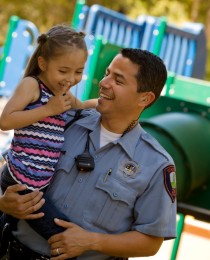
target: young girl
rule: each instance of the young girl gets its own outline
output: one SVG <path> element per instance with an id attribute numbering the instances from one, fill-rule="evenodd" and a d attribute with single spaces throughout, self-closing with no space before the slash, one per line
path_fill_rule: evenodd
<path id="1" fill-rule="evenodd" d="M 37 189 L 42 190 L 47 187 L 54 173 L 56 164 L 58 160 L 64 140 L 64 130 L 66 118 L 66 111 L 72 108 L 80 108 L 95 107 L 97 100 L 89 100 L 82 103 L 73 96 L 69 91 L 70 88 L 80 82 L 87 57 L 87 50 L 83 33 L 75 31 L 68 26 L 62 25 L 57 25 L 49 30 L 46 34 L 42 34 L 37 38 L 38 45 L 27 66 L 23 79 L 17 87 L 13 95 L 6 105 L 2 113 L 0 120 L 0 129 L 5 130 L 14 129 L 14 136 L 6 158 L 7 163 L 2 173 L 1 182 L 3 193 L 9 185 L 18 183 L 27 185 L 27 190 L 33 190 Z M 48 238 L 50 234 L 45 234 L 38 230 L 44 237 Z M 45 201 L 46 207 L 51 209 L 54 206 L 47 206 L 47 201 Z M 52 212 L 57 211 L 53 208 Z M 48 215 L 46 211 L 44 215 Z M 43 222 L 45 216 L 41 221 Z"/>

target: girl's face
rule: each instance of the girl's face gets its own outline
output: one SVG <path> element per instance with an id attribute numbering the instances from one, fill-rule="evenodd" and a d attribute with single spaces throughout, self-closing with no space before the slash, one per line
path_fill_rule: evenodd
<path id="1" fill-rule="evenodd" d="M 40 78 L 46 85 L 54 94 L 54 95 L 67 92 L 71 87 L 75 85 L 81 81 L 84 68 L 87 58 L 87 54 L 86 50 L 79 49 L 74 47 L 59 55 L 55 57 L 51 58 L 47 61 L 42 57 L 38 57 L 38 62 L 41 72 L 39 76 Z"/>

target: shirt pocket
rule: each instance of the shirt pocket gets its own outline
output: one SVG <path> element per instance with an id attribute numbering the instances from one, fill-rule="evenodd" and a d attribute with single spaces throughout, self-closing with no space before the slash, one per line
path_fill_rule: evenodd
<path id="1" fill-rule="evenodd" d="M 92 194 L 90 199 L 86 207 L 83 212 L 84 221 L 91 225 L 93 225 L 102 231 L 109 231 L 115 233 L 119 233 L 130 229 L 133 221 L 133 210 L 137 195 L 137 192 L 131 189 L 130 187 L 116 179 L 110 176 L 106 181 L 100 178 L 96 183 L 95 190 Z"/>
<path id="2" fill-rule="evenodd" d="M 75 164 L 75 159 L 71 156 L 66 153 L 62 153 L 56 166 L 56 171 L 51 180 L 52 185 L 49 185 L 47 189 L 46 194 L 49 198 L 51 198 L 54 203 L 60 199 L 61 199 L 62 202 L 66 196 L 66 189 L 63 189 L 59 187 L 64 187 L 68 181 L 68 178 L 70 178 L 70 173 Z M 63 198 L 63 199 L 60 198 L 64 197 Z"/>

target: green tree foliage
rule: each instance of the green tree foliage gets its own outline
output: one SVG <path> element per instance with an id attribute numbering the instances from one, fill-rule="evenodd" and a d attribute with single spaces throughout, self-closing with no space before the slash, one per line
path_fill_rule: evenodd
<path id="1" fill-rule="evenodd" d="M 44 0 L 41 1 L 37 0 L 24 0 L 26 1 L 18 0 L 0 0 L 0 22 L 1 26 L 0 31 L 0 44 L 3 44 L 8 26 L 9 19 L 12 15 L 16 15 L 23 19 L 28 20 L 32 22 L 36 25 L 40 32 L 43 32 L 47 30 L 51 27 L 56 24 L 65 22 L 66 23 L 70 23 L 72 18 L 73 11 L 75 6 L 76 0 Z"/>

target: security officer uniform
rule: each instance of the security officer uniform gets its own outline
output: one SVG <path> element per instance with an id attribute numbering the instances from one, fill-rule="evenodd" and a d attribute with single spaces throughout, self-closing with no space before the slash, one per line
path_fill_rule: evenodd
<path id="1" fill-rule="evenodd" d="M 139 123 L 130 131 L 117 140 L 106 145 L 100 148 L 100 114 L 95 110 L 86 110 L 82 112 L 85 117 L 76 121 L 65 131 L 65 141 L 57 167 L 57 171 L 46 193 L 52 200 L 56 207 L 68 217 L 70 221 L 77 224 L 87 230 L 102 233 L 119 234 L 131 230 L 138 231 L 142 233 L 167 239 L 171 239 L 176 237 L 176 205 L 175 168 L 173 160 L 157 141 L 142 129 Z M 21 220 L 18 224 L 18 230 L 13 233 L 18 240 L 28 247 L 41 254 L 46 255 L 50 255 L 50 249 L 46 241 L 33 231 L 25 221 Z M 75 162 L 75 158 L 84 152 L 86 145 L 88 139 L 89 145 L 89 152 L 93 156 L 95 163 L 95 168 L 88 172 L 78 171 Z M 89 251 L 77 257 L 77 260 L 110 260 L 115 258 L 93 251 Z M 70 110 L 68 116 L 73 117 L 76 111 Z"/>

